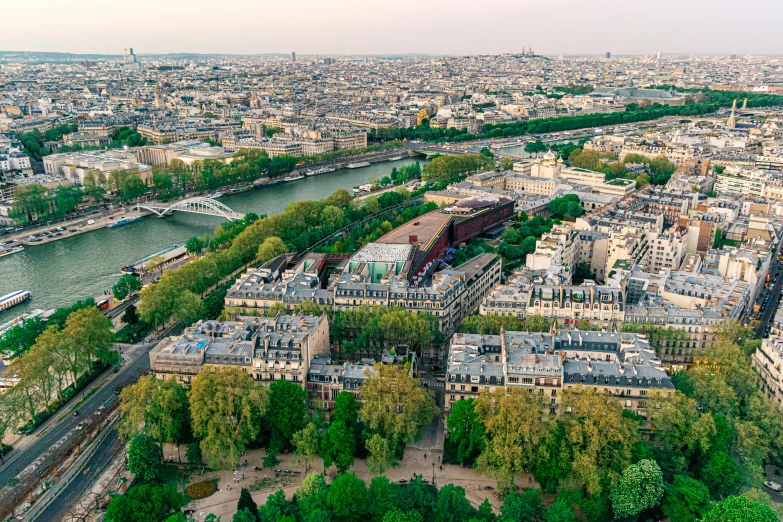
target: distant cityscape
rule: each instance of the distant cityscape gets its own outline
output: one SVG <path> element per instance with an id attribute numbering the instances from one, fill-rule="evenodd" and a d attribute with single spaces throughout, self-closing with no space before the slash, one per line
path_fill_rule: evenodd
<path id="1" fill-rule="evenodd" d="M 158 520 L 363 520 L 673 520 L 691 521 L 778 520 L 783 511 L 779 474 L 783 463 L 783 304 L 783 57 L 751 55 L 540 55 L 528 44 L 509 54 L 367 56 L 290 53 L 255 55 L 144 54 L 129 46 L 113 56 L 0 52 L 0 295 L 0 458 L 0 518 L 133 521 L 140 511 Z M 51 278 L 63 283 L 72 302 L 40 307 L 46 296 Z M 178 238 L 160 246 L 159 235 Z"/>

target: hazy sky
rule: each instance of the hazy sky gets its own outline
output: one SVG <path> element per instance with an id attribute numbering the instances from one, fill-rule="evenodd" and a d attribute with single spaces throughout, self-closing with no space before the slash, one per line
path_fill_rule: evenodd
<path id="1" fill-rule="evenodd" d="M 357 54 L 394 53 L 473 54 L 518 51 L 531 44 L 536 52 L 544 54 L 591 54 L 611 51 L 616 54 L 651 54 L 657 51 L 687 53 L 783 54 L 783 40 L 779 33 L 783 15 L 783 0 L 760 0 L 740 2 L 725 0 L 274 0 L 141 0 L 119 1 L 93 0 L 3 0 L 0 50 L 57 51 L 66 52 L 120 54 L 123 47 L 132 46 L 137 54 L 181 52 L 218 53 L 260 53 L 296 51 L 301 54 L 353 53 Z"/>

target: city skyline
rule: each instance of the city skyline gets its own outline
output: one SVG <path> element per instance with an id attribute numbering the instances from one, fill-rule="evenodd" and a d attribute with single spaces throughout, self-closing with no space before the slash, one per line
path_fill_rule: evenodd
<path id="1" fill-rule="evenodd" d="M 24 24 L 12 24 L 0 40 L 0 50 L 17 51 L 118 54 L 123 47 L 133 46 L 139 55 L 180 53 L 225 54 L 261 54 L 297 52 L 301 55 L 330 54 L 398 54 L 469 55 L 520 52 L 524 45 L 541 54 L 597 55 L 610 51 L 615 55 L 681 54 L 783 54 L 783 44 L 775 40 L 774 21 L 783 16 L 783 5 L 765 0 L 755 7 L 766 14 L 745 27 L 736 25 L 735 6 L 725 1 L 709 2 L 698 0 L 687 4 L 664 0 L 652 6 L 631 6 L 612 0 L 599 0 L 587 7 L 570 0 L 555 0 L 545 5 L 494 0 L 482 4 L 480 12 L 465 2 L 432 1 L 424 3 L 401 0 L 390 14 L 372 6 L 354 2 L 317 3 L 312 0 L 298 0 L 285 6 L 256 4 L 241 0 L 231 10 L 244 16 L 233 17 L 230 24 L 215 24 L 216 12 L 207 6 L 175 0 L 164 4 L 141 0 L 120 16 L 109 10 L 98 10 L 93 0 L 77 0 L 67 5 L 49 0 L 34 4 L 13 3 L 5 8 L 10 19 L 35 20 L 35 30 Z M 74 27 L 87 27 L 85 31 L 74 31 Z M 377 38 L 386 31 L 387 37 Z"/>

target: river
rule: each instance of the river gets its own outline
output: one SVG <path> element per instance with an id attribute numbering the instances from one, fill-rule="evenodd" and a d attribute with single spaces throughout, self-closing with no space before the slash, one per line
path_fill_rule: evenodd
<path id="1" fill-rule="evenodd" d="M 175 244 L 183 244 L 189 237 L 207 234 L 224 220 L 204 215 L 175 212 L 172 216 L 162 219 L 147 217 L 138 222 L 113 229 L 101 229 L 38 246 L 26 246 L 23 252 L 0 258 L 0 296 L 19 290 L 30 290 L 33 296 L 32 300 L 0 314 L 0 324 L 30 309 L 46 309 L 69 305 L 79 299 L 98 296 L 112 287 L 119 277 L 121 268 Z M 372 178 L 381 178 L 389 174 L 392 168 L 410 164 L 416 160 L 409 158 L 404 160 L 377 163 L 365 168 L 353 169 L 341 169 L 334 172 L 223 197 L 219 200 L 237 212 L 271 215 L 282 212 L 289 203 L 302 200 L 316 200 L 326 198 L 338 188 L 348 189 L 365 183 Z M 427 160 L 416 158 L 423 165 Z"/>

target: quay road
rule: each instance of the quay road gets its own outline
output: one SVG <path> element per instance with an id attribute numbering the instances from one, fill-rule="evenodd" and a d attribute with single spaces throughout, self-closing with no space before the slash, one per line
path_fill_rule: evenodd
<path id="1" fill-rule="evenodd" d="M 133 383 L 150 369 L 148 353 L 155 343 L 139 343 L 123 350 L 124 363 L 117 374 L 110 373 L 109 379 L 102 385 L 84 402 L 78 406 L 79 416 L 71 415 L 71 406 L 81 400 L 81 394 L 74 398 L 67 406 L 62 408 L 52 416 L 52 420 L 37 432 L 23 439 L 5 459 L 5 464 L 0 467 L 0 485 L 4 486 L 10 480 L 22 472 L 59 440 L 70 435 L 69 441 L 79 434 L 75 429 L 81 422 L 89 418 L 101 405 L 108 409 L 119 399 L 115 390 Z"/>

